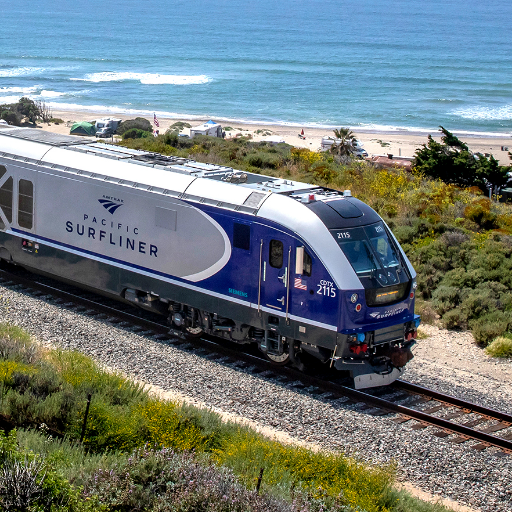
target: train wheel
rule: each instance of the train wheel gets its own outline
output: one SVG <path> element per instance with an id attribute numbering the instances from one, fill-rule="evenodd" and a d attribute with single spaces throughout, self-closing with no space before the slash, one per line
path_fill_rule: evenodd
<path id="1" fill-rule="evenodd" d="M 276 365 L 280 366 L 284 366 L 288 364 L 290 362 L 290 358 L 289 354 L 285 352 L 286 353 L 284 353 L 280 355 L 266 354 L 266 356 L 270 361 Z"/>
<path id="2" fill-rule="evenodd" d="M 200 327 L 184 327 L 182 331 L 185 336 L 185 337 L 193 339 L 194 338 L 198 338 L 202 336 L 204 332 L 202 328 Z"/>

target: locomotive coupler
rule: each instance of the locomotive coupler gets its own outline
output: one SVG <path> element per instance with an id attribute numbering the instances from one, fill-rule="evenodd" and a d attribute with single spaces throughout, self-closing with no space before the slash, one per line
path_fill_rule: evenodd
<path id="1" fill-rule="evenodd" d="M 389 359 L 393 367 L 397 368 L 401 368 L 407 364 L 414 356 L 412 352 L 411 347 L 415 344 L 415 340 L 411 340 L 411 341 L 401 346 L 398 345 L 383 347 L 379 350 L 379 355 L 385 357 Z"/>

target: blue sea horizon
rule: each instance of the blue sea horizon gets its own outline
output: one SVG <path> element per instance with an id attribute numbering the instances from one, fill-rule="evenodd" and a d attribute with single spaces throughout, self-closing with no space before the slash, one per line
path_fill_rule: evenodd
<path id="1" fill-rule="evenodd" d="M 18 1 L 14 3 L 2 2 L 3 31 L 0 37 L 0 104 L 15 102 L 24 95 L 58 110 L 85 111 L 134 115 L 156 115 L 163 118 L 214 119 L 224 122 L 253 123 L 328 128 L 347 126 L 364 131 L 427 133 L 442 125 L 454 132 L 482 136 L 512 134 L 512 66 L 509 23 L 512 13 L 512 3 L 500 0 L 483 3 L 474 0 L 424 3 L 417 0 L 399 0 L 385 5 L 377 0 L 365 0 L 352 7 L 332 0 L 303 2 L 261 0 L 256 4 L 240 4 L 228 0 L 217 2 L 156 0 L 147 4 L 130 0 L 76 4 L 63 0 Z"/>

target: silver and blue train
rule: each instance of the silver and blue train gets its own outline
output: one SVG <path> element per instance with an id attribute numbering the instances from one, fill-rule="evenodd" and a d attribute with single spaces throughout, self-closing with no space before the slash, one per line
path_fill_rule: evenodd
<path id="1" fill-rule="evenodd" d="M 0 258 L 39 273 L 81 286 L 167 316 L 173 327 L 191 336 L 209 333 L 241 344 L 256 343 L 261 351 L 276 364 L 291 364 L 301 368 L 310 361 L 350 373 L 357 389 L 388 384 L 397 378 L 411 358 L 420 318 L 414 314 L 415 271 L 388 227 L 374 210 L 349 194 L 303 183 L 237 171 L 230 168 L 94 142 L 77 137 L 52 134 L 41 130 L 0 125 Z"/>

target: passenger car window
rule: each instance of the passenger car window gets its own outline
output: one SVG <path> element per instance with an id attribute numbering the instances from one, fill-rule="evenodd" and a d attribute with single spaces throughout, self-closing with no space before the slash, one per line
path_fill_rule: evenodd
<path id="1" fill-rule="evenodd" d="M 233 243 L 234 247 L 246 250 L 250 250 L 250 226 L 245 224 L 235 223 L 233 225 Z"/>
<path id="2" fill-rule="evenodd" d="M 276 240 L 271 240 L 269 248 L 269 262 L 272 267 L 277 268 L 281 268 L 283 265 L 283 242 Z"/>
<path id="3" fill-rule="evenodd" d="M 18 207 L 18 225 L 27 229 L 32 229 L 33 225 L 33 184 L 31 181 L 20 179 L 19 182 Z"/>
<path id="4" fill-rule="evenodd" d="M 0 207 L 8 222 L 11 223 L 12 221 L 12 214 L 13 192 L 13 178 L 9 177 L 4 184 L 0 188 Z"/>

